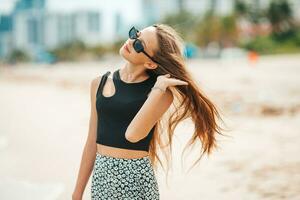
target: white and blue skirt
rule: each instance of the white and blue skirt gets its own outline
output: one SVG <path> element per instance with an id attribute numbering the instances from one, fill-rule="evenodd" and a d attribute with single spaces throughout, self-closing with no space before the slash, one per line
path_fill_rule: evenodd
<path id="1" fill-rule="evenodd" d="M 155 176 L 153 168 L 149 156 L 138 158 L 118 158 L 105 155 L 102 155 L 97 152 L 93 171 L 92 175 L 91 194 L 91 200 L 96 200 L 159 200 L 159 189 L 157 180 Z"/>

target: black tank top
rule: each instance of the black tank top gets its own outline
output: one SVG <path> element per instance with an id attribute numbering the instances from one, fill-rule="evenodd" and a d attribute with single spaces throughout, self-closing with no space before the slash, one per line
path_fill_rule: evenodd
<path id="1" fill-rule="evenodd" d="M 125 138 L 125 134 L 126 130 L 130 123 L 144 103 L 147 99 L 147 95 L 151 90 L 156 81 L 156 76 L 150 76 L 146 80 L 139 82 L 131 83 L 127 83 L 121 80 L 119 71 L 120 69 L 115 70 L 112 78 L 115 88 L 115 93 L 109 97 L 105 97 L 102 92 L 103 92 L 103 88 L 108 75 L 110 74 L 110 70 L 105 74 L 106 76 L 103 75 L 97 91 L 96 100 L 96 107 L 98 115 L 98 121 L 97 136 L 96 143 L 114 147 L 136 150 L 141 150 L 148 151 L 151 138 L 152 138 L 155 126 L 151 129 L 146 137 L 135 143 L 132 143 Z"/>

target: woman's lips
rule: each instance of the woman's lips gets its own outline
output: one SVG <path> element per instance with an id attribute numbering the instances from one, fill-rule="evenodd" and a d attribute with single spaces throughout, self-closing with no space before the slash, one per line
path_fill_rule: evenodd
<path id="1" fill-rule="evenodd" d="M 125 49 L 130 53 L 129 49 L 127 44 L 125 44 Z"/>

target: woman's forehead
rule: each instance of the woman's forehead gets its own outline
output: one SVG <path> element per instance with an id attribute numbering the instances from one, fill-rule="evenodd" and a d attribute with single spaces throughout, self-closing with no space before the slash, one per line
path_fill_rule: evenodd
<path id="1" fill-rule="evenodd" d="M 151 26 L 150 26 L 141 30 L 140 37 L 146 44 L 145 50 L 149 52 L 153 55 L 154 50 L 157 49 L 158 46 L 156 32 L 156 28 Z"/>

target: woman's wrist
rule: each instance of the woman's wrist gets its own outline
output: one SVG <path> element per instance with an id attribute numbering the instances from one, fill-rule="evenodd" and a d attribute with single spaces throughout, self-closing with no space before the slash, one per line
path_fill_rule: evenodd
<path id="1" fill-rule="evenodd" d="M 78 198 L 78 199 L 82 198 L 83 194 L 83 192 L 75 190 L 74 192 L 73 190 L 72 197 L 76 199 Z"/>
<path id="2" fill-rule="evenodd" d="M 163 92 L 165 92 L 166 89 L 158 86 L 153 86 L 151 89 L 151 90 L 158 89 Z"/>
<path id="3" fill-rule="evenodd" d="M 167 88 L 168 87 L 164 84 L 160 82 L 156 82 L 152 88 L 151 87 L 151 91 L 153 89 L 157 89 L 163 91 L 161 92 L 165 92 Z"/>

